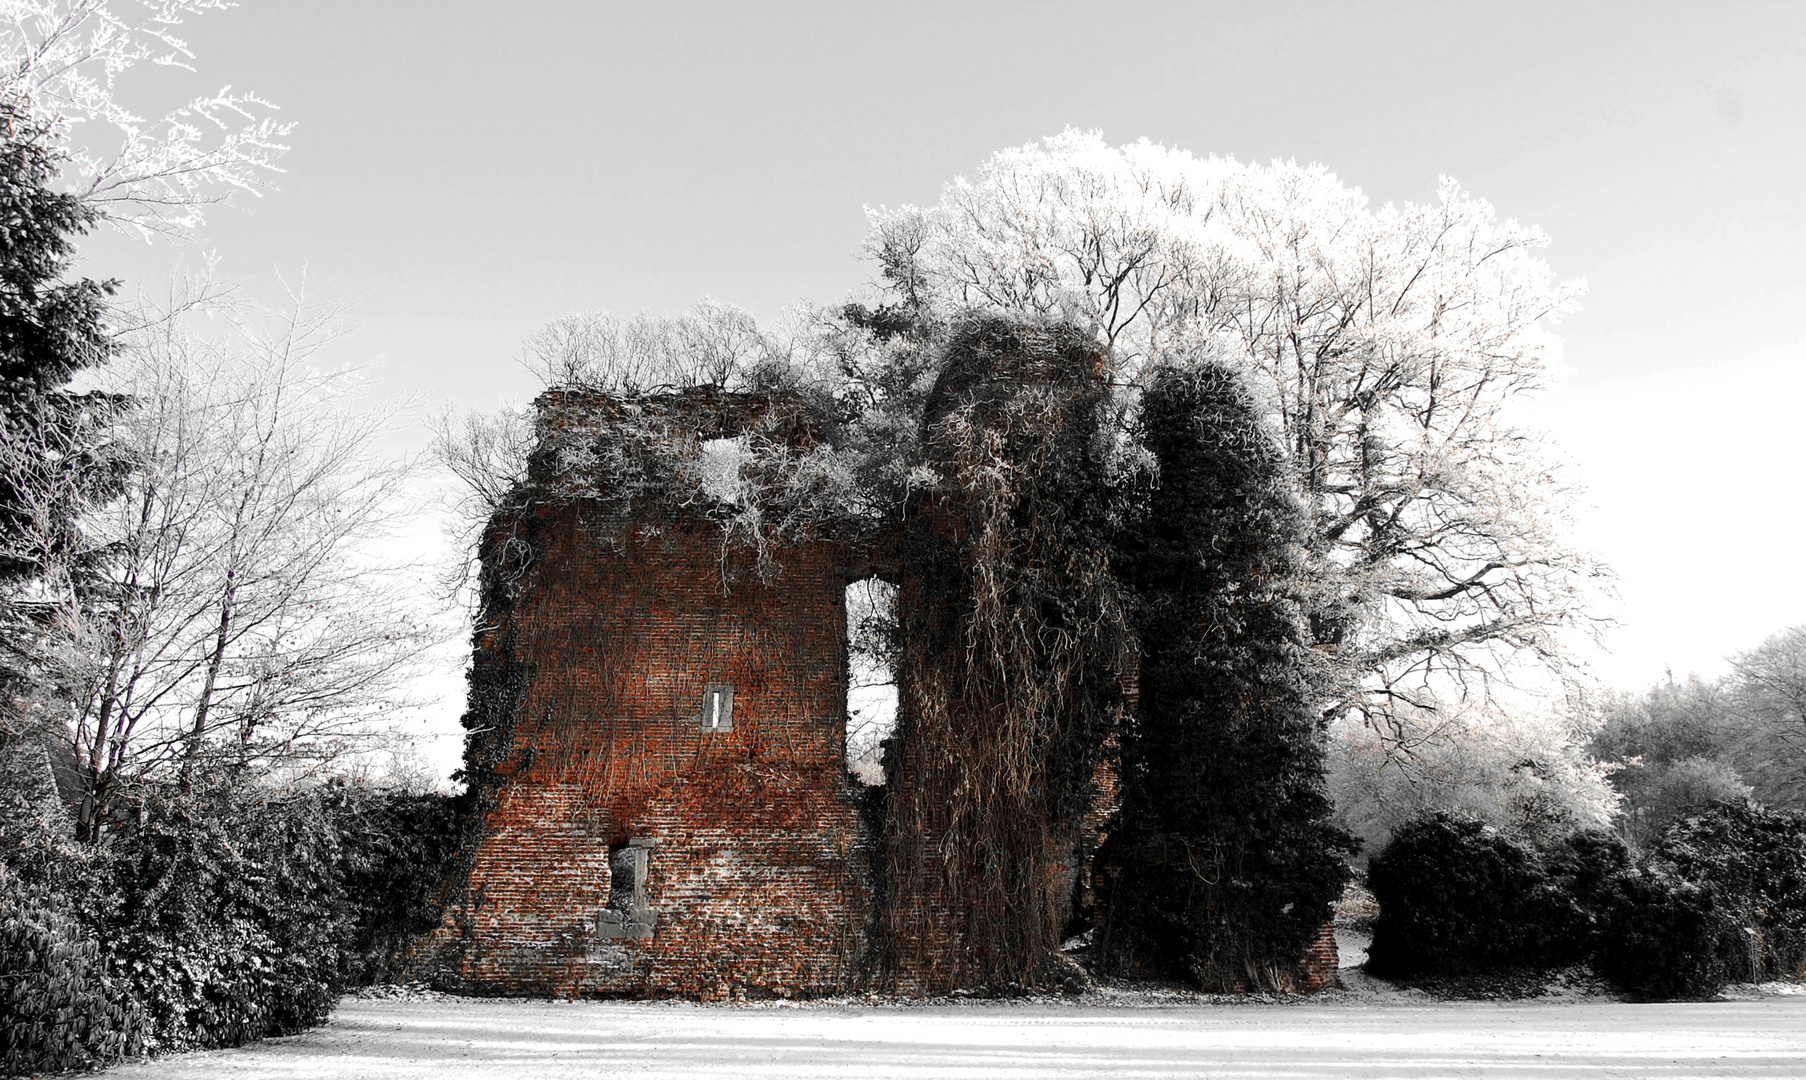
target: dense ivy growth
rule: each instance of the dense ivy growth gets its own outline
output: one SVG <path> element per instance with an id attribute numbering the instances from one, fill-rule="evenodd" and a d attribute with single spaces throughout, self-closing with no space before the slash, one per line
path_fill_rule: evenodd
<path id="1" fill-rule="evenodd" d="M 1120 575 L 1135 595 L 1135 629 L 1141 652 L 1139 705 L 1121 732 L 1122 805 L 1100 857 L 1107 893 L 1098 949 L 1107 968 L 1123 972 L 1146 970 L 1188 976 L 1207 988 L 1280 988 L 1294 983 L 1298 964 L 1347 880 L 1351 838 L 1329 821 L 1331 807 L 1323 788 L 1323 734 L 1317 713 L 1307 632 L 1293 593 L 1300 583 L 1299 542 L 1306 526 L 1279 449 L 1271 442 L 1239 377 L 1223 367 L 1160 370 L 1142 399 L 1142 440 L 1158 465 L 1158 481 L 1120 540 Z"/>
<path id="2" fill-rule="evenodd" d="M 1711 887 L 1730 920 L 1756 932 L 1742 936 L 1737 947 L 1725 957 L 1731 979 L 1754 980 L 1806 973 L 1806 812 L 1771 810 L 1749 801 L 1715 803 L 1668 826 L 1646 860 L 1681 879 Z"/>
<path id="3" fill-rule="evenodd" d="M 908 989 L 932 991 L 1044 984 L 1069 978 L 1058 953 L 1064 887 L 1055 865 L 1075 848 L 1080 820 L 1095 798 L 1092 776 L 1120 708 L 1120 675 L 1129 652 L 1128 633 L 1110 563 L 1113 534 L 1100 350 L 1089 336 L 1071 327 L 1022 325 L 982 318 L 956 329 L 946 345 L 924 413 L 917 487 L 907 508 L 899 599 L 898 726 L 885 758 L 888 794 L 881 908 L 882 977 Z"/>
<path id="4" fill-rule="evenodd" d="M 1369 951 L 1368 970 L 1382 976 L 1459 974 L 1475 968 L 1538 964 L 1559 947 L 1558 900 L 1538 853 L 1528 845 L 1478 822 L 1437 813 L 1411 820 L 1370 864 L 1367 882 L 1381 905 Z"/>
<path id="5" fill-rule="evenodd" d="M 439 925 L 448 875 L 461 852 L 470 818 L 460 811 L 460 800 L 435 793 L 375 791 L 345 785 L 326 788 L 321 795 L 345 855 L 341 863 L 343 893 L 356 918 L 345 941 L 341 981 L 348 986 L 396 981 L 409 972 L 417 939 Z"/>
<path id="6" fill-rule="evenodd" d="M 1727 983 L 1726 947 L 1738 929 L 1719 904 L 1716 892 L 1710 886 L 1683 879 L 1660 868 L 1638 867 L 1613 878 L 1603 898 L 1605 925 L 1598 953 L 1599 968 L 1612 980 L 1638 997 L 1656 1000 L 1712 998 Z"/>
<path id="7" fill-rule="evenodd" d="M 1601 951 L 1601 965 L 1627 988 L 1648 997 L 1708 997 L 1727 982 L 1806 976 L 1806 813 L 1770 810 L 1750 801 L 1721 801 L 1672 822 L 1649 852 L 1638 872 L 1615 883 L 1608 933 Z"/>

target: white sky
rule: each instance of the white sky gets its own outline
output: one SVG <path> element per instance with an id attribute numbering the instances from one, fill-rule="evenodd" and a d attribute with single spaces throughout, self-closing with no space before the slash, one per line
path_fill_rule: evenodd
<path id="1" fill-rule="evenodd" d="M 146 112 L 224 82 L 265 95 L 298 125 L 277 191 L 210 222 L 202 247 L 218 250 L 224 273 L 268 289 L 270 270 L 307 267 L 314 292 L 362 297 L 363 326 L 340 356 L 373 361 L 387 388 L 434 407 L 487 408 L 535 389 L 512 357 L 534 326 L 573 309 L 683 308 L 708 295 L 770 317 L 795 299 L 835 300 L 862 282 L 863 205 L 933 202 L 942 184 L 998 149 L 1080 125 L 1121 144 L 1143 136 L 1197 152 L 1322 162 L 1377 201 L 1430 198 L 1441 172 L 1556 239 L 1546 256 L 1562 276 L 1589 279 L 1585 309 L 1563 321 L 1564 377 L 1540 407 L 1590 494 L 1580 536 L 1620 573 L 1620 621 L 1596 667 L 1606 682 L 1631 688 L 1674 672 L 1719 673 L 1723 656 L 1806 619 L 1806 589 L 1789 558 L 1802 536 L 1796 417 L 1806 390 L 1806 212 L 1806 4 L 917 3 L 667 3 L 249 0 L 186 27 L 200 73 L 133 72 L 122 93 Z M 88 243 L 86 272 L 154 287 L 188 251 L 107 236 Z M 433 758 L 455 761 L 462 685 L 447 672 Z"/>

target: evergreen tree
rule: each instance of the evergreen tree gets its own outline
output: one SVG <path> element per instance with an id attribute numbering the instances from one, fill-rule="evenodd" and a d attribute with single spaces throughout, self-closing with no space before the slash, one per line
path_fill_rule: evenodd
<path id="1" fill-rule="evenodd" d="M 76 197 L 49 187 L 56 174 L 55 149 L 44 133 L 13 108 L 0 103 L 4 140 L 0 145 L 0 426 L 0 436 L 16 444 L 72 447 L 85 411 L 99 404 L 92 395 L 71 395 L 64 389 L 76 371 L 106 360 L 110 347 L 104 324 L 106 297 L 114 285 L 83 278 L 65 281 L 76 238 L 87 231 L 99 214 Z M 0 528 L 9 537 L 17 531 L 23 511 L 16 474 L 0 469 Z M 13 580 L 34 573 L 38 566 L 12 543 L 0 548 L 0 580 Z"/>
<path id="2" fill-rule="evenodd" d="M 81 580 L 101 553 L 82 551 L 74 521 L 84 498 L 107 484 L 119 465 L 95 433 L 98 421 L 113 415 L 120 403 L 109 395 L 71 393 L 67 385 L 78 371 L 106 360 L 110 350 L 104 315 L 112 283 L 66 277 L 76 240 L 99 216 L 75 196 L 53 190 L 57 145 L 18 109 L 0 101 L 0 375 L 0 703 L 12 702 L 23 694 L 35 668 L 40 606 L 32 584 L 56 560 Z M 0 742 L 25 728 L 38 728 L 9 705 L 0 710 Z"/>
<path id="3" fill-rule="evenodd" d="M 1139 704 L 1121 734 L 1122 805 L 1101 855 L 1104 895 L 1099 950 L 1107 969 L 1188 976 L 1208 988 L 1281 988 L 1289 983 L 1345 883 L 1352 840 L 1332 823 L 1323 784 L 1323 731 L 1314 705 L 1313 670 L 1306 628 L 1291 594 L 1299 580 L 1304 513 L 1288 484 L 1281 454 L 1262 429 L 1252 401 L 1237 376 L 1223 367 L 1158 371 L 1143 400 L 1143 439 L 1158 463 L 1158 480 L 1122 541 L 1119 574 L 1136 598 L 1136 630 L 1142 649 Z"/>

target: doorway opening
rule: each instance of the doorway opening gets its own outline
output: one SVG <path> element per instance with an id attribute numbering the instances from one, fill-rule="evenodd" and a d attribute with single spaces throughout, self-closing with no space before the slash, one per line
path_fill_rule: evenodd
<path id="1" fill-rule="evenodd" d="M 896 648 L 896 586 L 874 577 L 853 582 L 845 589 L 848 635 L 848 678 L 845 749 L 848 770 L 862 785 L 876 786 L 884 783 L 883 745 L 895 729 L 897 694 L 894 671 Z"/>

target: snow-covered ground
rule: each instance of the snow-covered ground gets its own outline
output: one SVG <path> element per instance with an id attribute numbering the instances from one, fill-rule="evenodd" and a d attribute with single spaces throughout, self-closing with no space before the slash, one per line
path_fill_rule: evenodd
<path id="1" fill-rule="evenodd" d="M 1200 1001 L 1175 995 L 1090 995 L 1072 1002 L 1042 1000 L 919 1005 L 831 1003 L 745 1006 L 468 999 L 343 1001 L 330 1024 L 309 1033 L 229 1051 L 192 1054 L 122 1067 L 107 1074 L 122 1080 L 343 1078 L 365 1080 L 540 1080 L 544 1078 L 898 1078 L 1137 1077 L 1338 1078 L 1474 1076 L 1626 1078 L 1806 1077 L 1806 994 L 1791 986 L 1750 989 L 1713 1003 L 1637 1005 L 1597 999 L 1511 1003 L 1444 1002 L 1362 986 L 1293 1003 Z"/>

